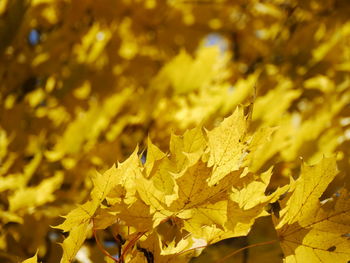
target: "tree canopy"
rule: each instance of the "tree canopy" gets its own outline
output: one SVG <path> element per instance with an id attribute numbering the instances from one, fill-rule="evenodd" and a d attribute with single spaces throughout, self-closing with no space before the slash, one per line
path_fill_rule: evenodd
<path id="1" fill-rule="evenodd" d="M 1 0 L 0 5 L 0 262 L 7 262 L 97 262 L 258 262 L 350 262 L 350 203 L 349 199 L 350 143 L 350 3 L 346 0 L 265 0 L 234 1 L 222 0 Z"/>

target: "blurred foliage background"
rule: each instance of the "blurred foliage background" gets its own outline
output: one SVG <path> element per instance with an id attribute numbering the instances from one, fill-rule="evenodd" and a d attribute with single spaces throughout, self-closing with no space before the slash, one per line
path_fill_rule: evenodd
<path id="1" fill-rule="evenodd" d="M 39 258 L 44 262 L 58 262 L 63 252 L 57 242 L 62 242 L 63 234 L 50 227 L 63 221 L 59 216 L 68 213 L 76 204 L 85 201 L 91 189 L 91 175 L 97 170 L 102 172 L 118 161 L 122 161 L 132 153 L 136 146 L 140 145 L 140 158 L 146 156 L 145 145 L 148 137 L 163 150 L 167 152 L 170 133 L 182 134 L 185 130 L 201 124 L 211 129 L 226 116 L 232 113 L 238 104 L 253 105 L 252 128 L 265 124 L 276 128 L 268 152 L 260 153 L 265 163 L 256 163 L 256 169 L 263 169 L 266 164 L 275 163 L 272 189 L 287 182 L 289 175 L 299 168 L 300 158 L 310 164 L 336 152 L 340 174 L 325 194 L 325 198 L 342 187 L 349 187 L 350 111 L 350 36 L 350 3 L 346 0 L 303 1 L 299 0 L 251 0 L 247 1 L 203 0 L 73 0 L 0 0 L 0 262 L 17 262 L 33 255 L 39 247 Z M 259 221 L 255 232 L 246 238 L 230 240 L 208 248 L 196 262 L 213 262 L 239 247 L 275 236 L 274 231 Z M 262 258 L 268 258 L 269 262 L 281 262 L 281 250 L 276 246 L 251 249 L 225 262 L 265 262 Z M 77 262 L 99 262 L 103 256 L 91 238 L 85 245 L 93 255 L 91 260 L 78 255 Z"/>

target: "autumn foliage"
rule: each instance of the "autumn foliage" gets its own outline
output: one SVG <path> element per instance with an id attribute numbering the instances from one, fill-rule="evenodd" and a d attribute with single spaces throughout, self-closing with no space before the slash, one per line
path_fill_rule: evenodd
<path id="1" fill-rule="evenodd" d="M 220 0 L 1 0 L 0 5 L 0 262 L 62 262 L 116 262 L 121 263 L 214 262 L 288 262 L 350 262 L 350 27 L 350 3 L 346 0 L 305 1 L 297 0 L 236 1 Z"/>

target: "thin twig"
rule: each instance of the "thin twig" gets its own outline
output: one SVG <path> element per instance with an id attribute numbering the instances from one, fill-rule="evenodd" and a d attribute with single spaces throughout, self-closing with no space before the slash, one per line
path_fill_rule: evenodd
<path id="1" fill-rule="evenodd" d="M 135 238 L 134 238 L 127 244 L 125 249 L 123 249 L 122 254 L 120 258 L 122 261 L 126 253 L 132 245 L 133 246 L 136 242 L 136 241 L 140 239 L 142 235 L 143 235 L 147 232 L 141 232 L 137 234 Z"/>
<path id="2" fill-rule="evenodd" d="M 206 248 L 209 246 L 207 245 L 202 245 L 204 246 L 200 246 L 188 249 L 177 253 L 174 255 L 180 255 L 188 252 L 194 250 L 202 248 Z"/>
<path id="3" fill-rule="evenodd" d="M 112 259 L 114 262 L 119 263 L 119 260 L 114 258 L 114 257 L 109 254 L 108 251 L 105 250 L 103 246 L 99 241 L 98 237 L 97 236 L 96 230 L 93 226 L 93 235 L 98 246 L 102 253 L 106 256 Z"/>
<path id="4" fill-rule="evenodd" d="M 234 251 L 231 253 L 227 255 L 219 260 L 214 262 L 215 263 L 219 263 L 223 262 L 227 259 L 240 252 L 253 247 L 267 245 L 272 244 L 278 241 L 276 240 L 269 240 L 271 241 L 267 241 L 254 244 L 247 246 L 244 247 Z"/>

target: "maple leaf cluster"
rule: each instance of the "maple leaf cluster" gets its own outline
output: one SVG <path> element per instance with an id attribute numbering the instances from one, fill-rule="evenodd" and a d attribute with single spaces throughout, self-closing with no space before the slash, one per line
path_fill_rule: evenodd
<path id="1" fill-rule="evenodd" d="M 0 262 L 120 262 L 282 262 L 350 262 L 350 257 L 349 144 L 350 138 L 350 43 L 349 2 L 345 0 L 310 1 L 292 0 L 288 1 L 162 0 L 30 0 L 1 0 L 0 8 Z"/>

